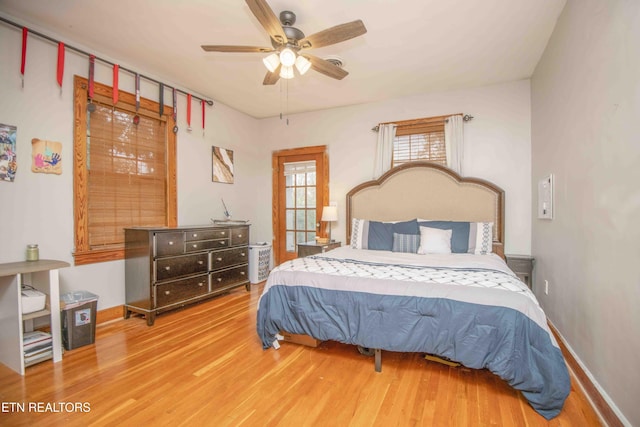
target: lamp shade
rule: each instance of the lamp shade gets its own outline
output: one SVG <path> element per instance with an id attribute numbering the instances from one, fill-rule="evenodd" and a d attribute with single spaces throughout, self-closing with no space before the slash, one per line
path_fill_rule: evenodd
<path id="1" fill-rule="evenodd" d="M 323 209 L 322 214 L 322 218 L 321 220 L 325 222 L 337 221 L 338 219 L 337 207 L 335 206 L 324 206 Z"/>
<path id="2" fill-rule="evenodd" d="M 280 64 L 280 62 L 278 54 L 274 53 L 264 58 L 263 57 L 263 62 L 268 70 L 273 73 L 277 68 Z"/>
<path id="3" fill-rule="evenodd" d="M 285 66 L 283 65 L 280 70 L 279 74 L 281 78 L 286 79 L 292 79 L 294 76 L 293 66 Z"/>
<path id="4" fill-rule="evenodd" d="M 295 61 L 295 65 L 301 75 L 303 75 L 310 69 L 311 65 L 311 64 L 307 59 L 302 56 L 298 56 Z"/>
<path id="5" fill-rule="evenodd" d="M 296 60 L 296 55 L 294 51 L 288 48 L 284 48 L 280 53 L 279 59 L 283 66 L 292 67 L 294 64 Z"/>

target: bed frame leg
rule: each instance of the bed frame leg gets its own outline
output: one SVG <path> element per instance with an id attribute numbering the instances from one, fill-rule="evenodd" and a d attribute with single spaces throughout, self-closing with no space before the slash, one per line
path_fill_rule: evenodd
<path id="1" fill-rule="evenodd" d="M 381 350 L 379 349 L 375 349 L 375 354 L 374 352 L 375 360 L 375 371 L 377 372 L 381 372 Z"/>

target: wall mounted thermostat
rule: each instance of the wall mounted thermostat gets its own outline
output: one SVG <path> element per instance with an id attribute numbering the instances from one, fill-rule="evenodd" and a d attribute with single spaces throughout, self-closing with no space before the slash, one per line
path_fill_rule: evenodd
<path id="1" fill-rule="evenodd" d="M 553 175 L 549 174 L 538 182 L 538 219 L 553 219 Z"/>

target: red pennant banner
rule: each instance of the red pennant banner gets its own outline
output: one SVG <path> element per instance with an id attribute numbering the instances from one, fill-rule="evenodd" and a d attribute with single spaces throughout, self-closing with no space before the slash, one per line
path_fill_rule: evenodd
<path id="1" fill-rule="evenodd" d="M 95 55 L 90 55 L 89 60 L 89 80 L 88 95 L 90 99 L 92 99 L 94 95 L 94 82 L 95 60 Z"/>
<path id="2" fill-rule="evenodd" d="M 26 55 L 27 41 L 28 29 L 25 27 L 23 27 L 22 32 L 22 52 L 21 63 L 21 67 L 20 71 L 23 79 L 24 79 L 25 68 L 26 62 Z"/>
<path id="3" fill-rule="evenodd" d="M 202 118 L 202 128 L 204 131 L 205 127 L 205 101 L 203 100 L 201 100 Z"/>
<path id="4" fill-rule="evenodd" d="M 192 96 L 191 94 L 187 94 L 187 121 L 188 129 L 190 128 L 191 116 L 191 110 Z"/>
<path id="5" fill-rule="evenodd" d="M 114 105 L 118 103 L 119 97 L 118 81 L 119 75 L 119 66 L 118 64 L 114 64 L 113 69 L 113 79 L 112 100 Z"/>
<path id="6" fill-rule="evenodd" d="M 62 87 L 63 78 L 64 70 L 65 50 L 65 46 L 64 43 L 60 42 L 58 44 L 58 50 L 57 73 L 57 81 L 60 87 Z"/>

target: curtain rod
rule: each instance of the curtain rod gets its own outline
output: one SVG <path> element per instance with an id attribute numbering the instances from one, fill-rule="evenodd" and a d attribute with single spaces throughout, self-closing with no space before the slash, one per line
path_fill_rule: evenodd
<path id="1" fill-rule="evenodd" d="M 421 119 L 405 120 L 394 122 L 387 122 L 381 123 L 373 127 L 371 130 L 378 133 L 380 125 L 389 124 L 393 124 L 405 122 L 418 122 L 422 120 L 430 120 L 448 117 L 454 116 L 458 115 L 463 116 L 463 121 L 467 122 L 472 120 L 474 117 L 468 114 L 464 115 L 462 112 L 457 114 L 452 114 L 444 116 L 437 116 Z M 449 120 L 445 119 L 445 122 Z"/>
<path id="2" fill-rule="evenodd" d="M 175 90 L 185 95 L 189 95 L 189 93 L 150 77 L 137 73 L 130 69 L 120 66 L 119 69 L 134 75 L 138 74 L 142 78 L 155 83 L 164 85 L 164 87 Z M 32 34 L 56 44 L 62 42 L 42 33 L 27 28 L 27 31 Z M 93 55 L 80 49 L 65 43 L 65 47 L 80 54 L 89 57 Z M 26 28 L 26 27 L 11 21 L 1 16 L 0 15 L 0 20 L 19 29 Z M 115 63 L 99 57 L 95 55 L 95 59 L 111 66 L 117 65 Z M 214 103 L 210 100 L 206 100 L 192 94 L 192 98 L 205 102 L 211 107 Z"/>

